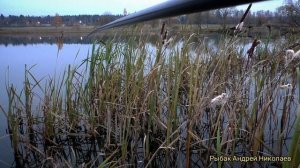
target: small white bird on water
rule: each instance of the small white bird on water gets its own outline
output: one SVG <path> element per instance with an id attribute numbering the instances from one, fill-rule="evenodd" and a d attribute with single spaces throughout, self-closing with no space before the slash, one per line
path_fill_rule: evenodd
<path id="1" fill-rule="evenodd" d="M 227 101 L 229 97 L 226 93 L 221 93 L 223 94 L 219 95 L 212 99 L 210 103 L 211 103 L 211 107 L 214 108 L 219 105 L 224 105 Z"/>

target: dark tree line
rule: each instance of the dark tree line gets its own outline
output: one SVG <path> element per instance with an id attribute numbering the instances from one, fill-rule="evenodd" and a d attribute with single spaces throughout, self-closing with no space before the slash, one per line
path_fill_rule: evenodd
<path id="1" fill-rule="evenodd" d="M 295 3 L 293 4 L 288 4 L 277 8 L 274 12 L 267 10 L 265 11 L 263 10 L 249 13 L 245 22 L 247 22 L 247 25 L 259 26 L 266 25 L 281 25 L 296 26 L 300 26 L 300 3 Z M 229 24 L 237 24 L 245 11 L 243 10 L 238 10 L 235 8 L 224 8 L 220 9 L 187 15 L 183 22 L 190 24 L 220 24 L 224 26 L 224 27 Z"/>
<path id="2" fill-rule="evenodd" d="M 61 16 L 58 14 L 53 15 L 55 16 L 49 16 L 51 15 L 40 17 L 42 16 L 23 16 L 25 15 L 15 16 L 13 15 L 5 16 L 1 13 L 0 20 L 0 26 L 59 26 L 63 25 L 68 26 L 89 25 L 102 25 L 121 17 L 123 16 L 121 15 L 113 15 L 109 14 L 97 15 L 69 15 Z"/>
<path id="3" fill-rule="evenodd" d="M 13 15 L 5 16 L 1 13 L 0 20 L 0 26 L 63 26 L 61 25 L 69 26 L 92 25 L 102 25 L 112 21 L 119 18 L 124 15 L 114 15 L 107 13 L 101 15 L 72 15 L 60 16 L 58 13 L 53 16 L 23 16 L 25 15 L 15 16 Z M 300 26 L 300 0 L 296 1 L 298 2 L 289 1 L 284 5 L 277 8 L 275 12 L 267 11 L 262 11 L 250 12 L 247 17 L 246 21 L 248 25 L 259 26 L 272 24 L 273 25 Z M 214 10 L 198 13 L 170 18 L 169 17 L 169 22 L 174 23 L 195 24 L 199 25 L 204 24 L 218 24 L 223 25 L 224 29 L 228 24 L 237 24 L 244 12 L 244 10 L 238 10 L 235 8 L 224 8 L 220 9 Z M 152 26 L 156 26 L 160 22 L 156 21 L 149 22 Z"/>

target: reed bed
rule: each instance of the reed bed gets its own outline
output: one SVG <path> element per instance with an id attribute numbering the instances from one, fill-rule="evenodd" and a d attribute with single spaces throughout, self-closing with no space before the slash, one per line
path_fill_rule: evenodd
<path id="1" fill-rule="evenodd" d="M 96 41 L 86 59 L 79 65 L 69 65 L 60 78 L 36 79 L 28 67 L 25 67 L 24 89 L 19 94 L 12 84 L 7 85 L 7 93 L 9 101 L 8 108 L 3 110 L 7 117 L 9 133 L 15 158 L 14 166 L 19 167 L 182 167 L 239 167 L 248 165 L 258 167 L 296 167 L 300 163 L 299 128 L 299 113 L 297 109 L 300 100 L 299 85 L 300 73 L 296 69 L 298 61 L 294 61 L 287 65 L 284 62 L 284 50 L 293 44 L 289 37 L 282 41 L 263 40 L 252 52 L 251 58 L 245 51 L 249 49 L 243 37 L 224 35 L 214 49 L 205 39 L 197 33 L 183 36 L 177 35 L 172 42 L 166 43 L 169 37 L 164 37 L 164 45 L 159 39 L 155 46 L 147 46 L 147 38 L 134 36 L 125 42 L 111 40 L 103 42 Z M 264 156 L 291 156 L 291 161 L 284 163 L 281 159 L 265 161 L 245 161 L 246 157 L 258 158 Z M 225 104 L 211 107 L 211 99 L 224 92 L 229 96 Z M 235 156 L 243 160 L 227 162 L 212 160 L 212 156 L 233 157 Z M 280 86 L 289 82 L 293 88 L 283 90 Z M 32 106 L 34 98 L 39 100 L 38 106 Z M 153 52 L 148 52 L 153 47 Z M 296 50 L 300 46 L 294 46 Z"/>

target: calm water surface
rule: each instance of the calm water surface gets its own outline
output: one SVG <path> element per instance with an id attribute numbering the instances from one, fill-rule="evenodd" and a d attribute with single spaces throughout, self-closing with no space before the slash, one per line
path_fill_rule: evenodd
<path id="1" fill-rule="evenodd" d="M 0 61 L 1 59 L 0 68 L 0 103 L 3 108 L 6 109 L 8 102 L 6 90 L 6 86 L 8 82 L 14 85 L 17 89 L 17 91 L 19 94 L 23 86 L 24 79 L 24 75 L 25 63 L 27 66 L 27 68 L 34 66 L 30 72 L 34 75 L 37 80 L 45 78 L 53 77 L 54 73 L 57 76 L 61 76 L 66 68 L 69 64 L 78 65 L 87 57 L 88 51 L 91 51 L 92 45 L 90 44 L 64 44 L 62 48 L 58 53 L 57 45 L 53 44 L 41 43 L 43 44 L 15 45 L 0 45 Z M 0 150 L 1 148 L 0 157 L 0 167 L 10 167 L 13 162 L 13 152 L 10 147 L 11 145 L 9 137 L 6 132 L 7 126 L 7 121 L 5 115 L 0 111 Z"/>

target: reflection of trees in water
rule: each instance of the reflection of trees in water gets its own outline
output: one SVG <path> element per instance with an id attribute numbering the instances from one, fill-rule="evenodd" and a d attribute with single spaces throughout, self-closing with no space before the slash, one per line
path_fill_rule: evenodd
<path id="1" fill-rule="evenodd" d="M 92 44 L 95 40 L 100 41 L 107 41 L 113 39 L 117 42 L 127 42 L 129 38 L 133 38 L 132 37 L 131 35 L 121 35 L 117 37 L 116 36 L 106 35 L 98 35 L 86 37 L 87 36 L 73 35 L 69 35 L 65 33 L 63 35 L 63 33 L 60 35 L 56 35 L 58 34 L 52 35 L 43 36 L 31 35 L 18 36 L 12 35 L 4 35 L 0 36 L 0 45 L 3 45 L 8 46 L 9 44 L 16 45 L 40 44 L 43 43 L 51 44 L 56 44 L 59 50 L 62 48 L 63 44 Z M 159 34 L 147 34 L 145 35 L 140 35 L 136 37 L 139 38 L 143 38 L 143 39 L 147 38 L 147 42 L 153 45 L 156 45 L 158 39 L 160 39 Z M 208 37 L 208 38 L 213 40 L 217 45 L 219 41 L 221 34 L 214 33 L 212 34 L 202 34 L 201 37 Z M 182 39 L 178 38 L 173 39 L 176 41 L 180 41 Z M 194 38 L 195 42 L 200 39 L 198 37 Z M 172 35 L 169 37 L 173 37 Z"/>
<path id="2" fill-rule="evenodd" d="M 58 50 L 58 54 L 61 49 L 62 49 L 64 41 L 63 38 L 64 38 L 64 34 L 62 30 L 61 32 L 61 36 L 56 38 L 56 43 Z"/>
<path id="3" fill-rule="evenodd" d="M 11 140 L 14 150 L 15 163 L 14 167 L 61 167 L 57 165 L 65 165 L 72 166 L 76 165 L 76 167 L 85 163 L 86 166 L 99 165 L 105 158 L 111 154 L 111 153 L 107 151 L 104 154 L 104 140 L 103 135 L 99 136 L 95 136 L 90 134 L 87 134 L 86 131 L 81 131 L 81 126 L 76 126 L 76 128 L 70 129 L 68 133 L 62 131 L 64 130 L 58 130 L 52 135 L 46 133 L 43 129 L 44 126 L 39 128 L 37 125 L 32 125 L 36 127 L 32 129 L 31 133 L 27 132 L 28 128 L 22 127 L 19 128 L 18 142 L 14 140 L 12 130 L 10 130 L 11 134 Z M 101 133 L 100 127 L 97 131 Z M 111 148 L 112 152 L 115 148 Z"/>
<path id="4" fill-rule="evenodd" d="M 59 48 L 62 43 L 65 44 L 92 44 L 95 40 L 100 41 L 106 41 L 113 38 L 120 42 L 128 40 L 128 39 L 133 36 L 127 35 L 121 35 L 121 36 L 117 38 L 113 36 L 109 35 L 98 35 L 87 37 L 83 35 L 72 35 L 64 34 L 62 39 L 61 36 L 53 35 L 37 36 L 39 35 L 25 35 L 21 36 L 11 35 L 1 35 L 0 38 L 0 45 L 4 45 L 7 46 L 11 44 L 14 45 L 19 45 L 38 44 L 45 43 L 50 44 L 54 44 L 58 45 Z M 158 37 L 158 35 L 143 35 L 143 36 L 148 38 L 150 43 L 155 44 L 155 41 Z"/>

